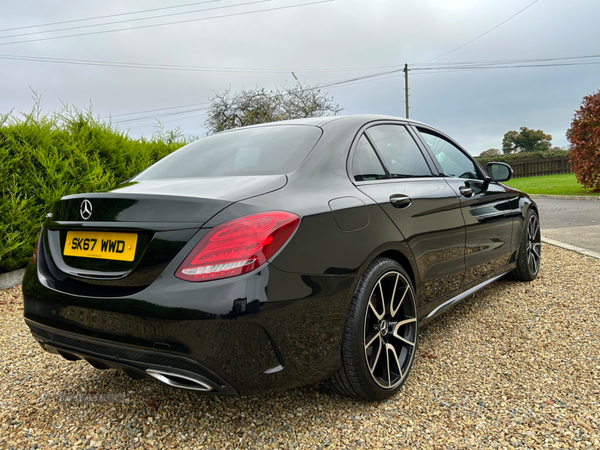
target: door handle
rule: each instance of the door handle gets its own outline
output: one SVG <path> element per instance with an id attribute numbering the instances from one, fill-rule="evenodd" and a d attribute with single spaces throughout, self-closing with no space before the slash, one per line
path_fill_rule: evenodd
<path id="1" fill-rule="evenodd" d="M 459 189 L 460 193 L 464 196 L 466 197 L 470 197 L 473 196 L 474 193 L 472 189 L 468 187 L 464 186 L 460 186 Z"/>
<path id="2" fill-rule="evenodd" d="M 405 208 L 411 205 L 411 198 L 405 195 L 399 194 L 394 194 L 389 197 L 390 202 L 394 207 L 399 208 Z"/>

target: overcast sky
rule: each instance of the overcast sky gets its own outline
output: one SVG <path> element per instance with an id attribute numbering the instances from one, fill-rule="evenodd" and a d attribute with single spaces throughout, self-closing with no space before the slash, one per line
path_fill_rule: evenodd
<path id="1" fill-rule="evenodd" d="M 431 124 L 455 138 L 474 155 L 489 148 L 501 148 L 503 133 L 524 126 L 551 133 L 554 146 L 568 145 L 564 135 L 582 98 L 600 88 L 600 2 L 596 0 L 418 0 L 330 0 L 221 0 L 198 2 L 191 0 L 135 0 L 103 2 L 88 0 L 21 0 L 3 3 L 0 18 L 0 113 L 32 109 L 31 89 L 42 96 L 41 108 L 46 112 L 58 110 L 63 102 L 85 109 L 91 103 L 96 116 L 111 116 L 118 126 L 133 136 L 151 136 L 158 115 L 166 128 L 181 127 L 185 132 L 204 136 L 203 104 L 216 92 L 274 86 L 293 82 L 292 71 L 305 83 L 322 85 L 409 66 L 410 118 Z M 326 89 L 344 109 L 343 114 L 378 113 L 404 117 L 404 75 L 400 72 Z M 595 58 L 550 61 L 543 64 L 587 63 L 589 64 L 478 70 L 417 70 L 465 62 L 509 61 L 508 66 L 532 64 L 513 61 L 599 55 Z M 166 70 L 15 60 L 6 57 L 23 57 L 194 67 L 194 70 Z M 163 9 L 143 13 L 125 14 L 157 8 Z M 78 21 L 101 16 L 111 17 Z"/>

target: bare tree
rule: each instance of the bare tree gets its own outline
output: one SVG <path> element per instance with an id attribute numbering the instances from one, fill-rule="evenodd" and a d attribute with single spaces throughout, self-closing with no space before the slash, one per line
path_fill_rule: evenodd
<path id="1" fill-rule="evenodd" d="M 343 109 L 326 93 L 321 92 L 319 88 L 301 84 L 296 77 L 296 84 L 291 87 L 284 86 L 268 91 L 263 88 L 258 87 L 252 90 L 245 90 L 232 94 L 230 88 L 222 93 L 216 93 L 211 100 L 205 124 L 208 134 L 244 126 L 283 120 L 310 117 L 318 117 L 338 114 Z"/>

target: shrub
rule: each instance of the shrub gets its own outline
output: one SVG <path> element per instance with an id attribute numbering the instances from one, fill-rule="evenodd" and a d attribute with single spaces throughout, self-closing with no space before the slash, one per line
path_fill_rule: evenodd
<path id="1" fill-rule="evenodd" d="M 493 157 L 500 156 L 503 154 L 500 150 L 493 148 L 491 148 L 482 152 L 481 152 L 479 156 L 483 158 Z"/>
<path id="2" fill-rule="evenodd" d="M 502 156 L 484 157 L 479 156 L 475 157 L 484 167 L 487 163 L 492 161 L 499 162 L 503 162 L 509 164 L 512 162 L 520 162 L 524 161 L 555 158 L 569 156 L 571 152 L 568 150 L 553 150 L 534 152 L 524 152 L 514 153 Z"/>
<path id="3" fill-rule="evenodd" d="M 165 142 L 155 137 L 151 140 L 131 138 L 109 123 L 102 122 L 94 118 L 90 110 L 82 111 L 66 105 L 60 112 L 42 115 L 37 101 L 32 111 L 17 117 L 10 113 L 0 115 L 0 272 L 10 271 L 24 266 L 30 260 L 44 216 L 54 202 L 63 196 L 79 192 L 89 192 L 106 190 L 130 178 L 161 158 L 182 146 L 184 142 Z"/>
<path id="4" fill-rule="evenodd" d="M 571 156 L 570 160 L 578 181 L 585 189 L 592 189 L 592 192 L 600 192 L 600 91 L 591 95 L 584 97 L 580 108 L 575 113 L 570 129 L 567 134 L 567 136 L 572 146 Z"/>

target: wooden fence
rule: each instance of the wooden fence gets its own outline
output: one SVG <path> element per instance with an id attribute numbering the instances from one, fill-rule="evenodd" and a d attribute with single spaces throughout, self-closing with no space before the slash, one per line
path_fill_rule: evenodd
<path id="1" fill-rule="evenodd" d="M 524 161 L 510 162 L 509 164 L 513 169 L 515 174 L 513 178 L 547 175 L 569 173 L 572 171 L 568 156 L 566 157 L 562 157 Z"/>

